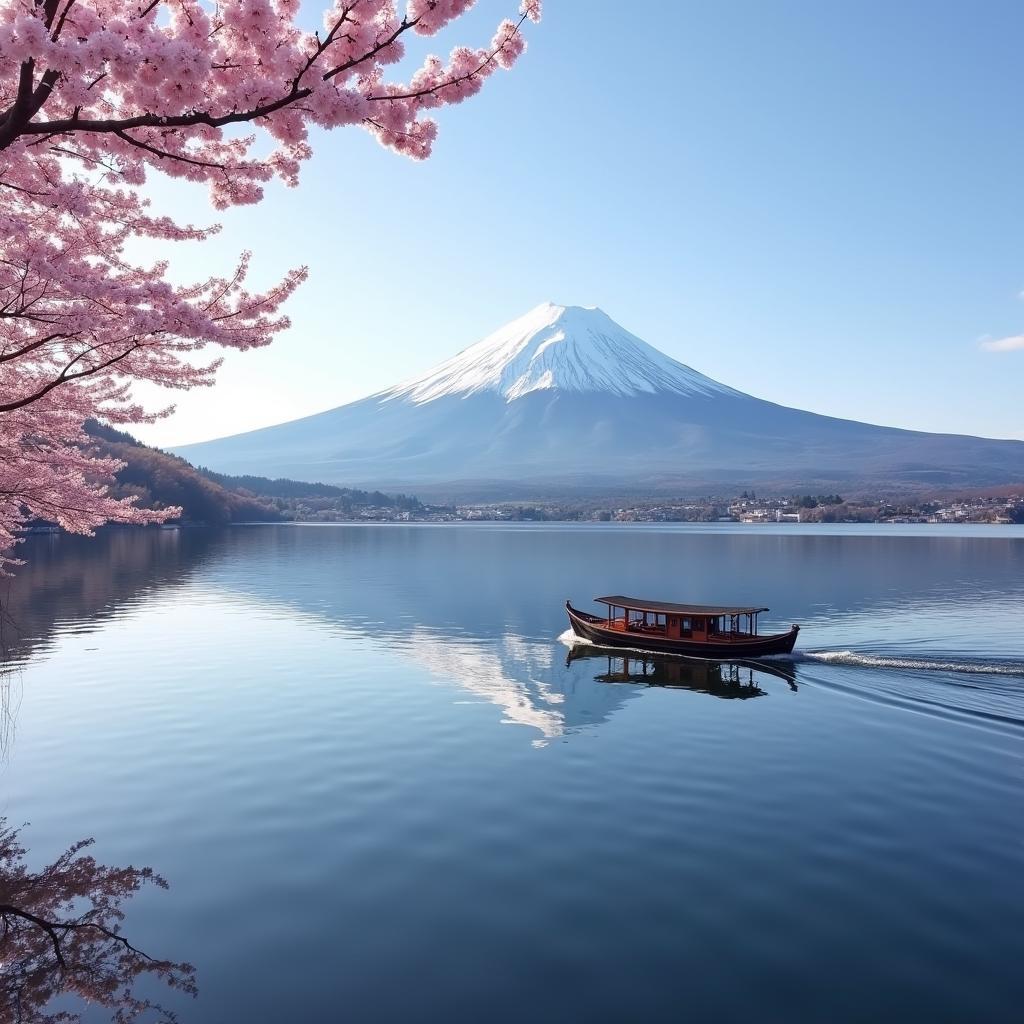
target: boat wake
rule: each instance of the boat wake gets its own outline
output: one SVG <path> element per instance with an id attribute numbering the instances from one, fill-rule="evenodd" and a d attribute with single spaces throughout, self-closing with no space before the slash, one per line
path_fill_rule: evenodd
<path id="1" fill-rule="evenodd" d="M 981 727 L 1024 729 L 1024 661 L 941 654 L 874 653 L 845 649 L 841 650 L 797 651 L 787 660 L 804 667 L 797 673 L 800 680 L 857 698 Z"/>
<path id="2" fill-rule="evenodd" d="M 742 660 L 742 664 L 755 669 L 760 665 L 770 673 L 773 665 L 783 670 L 789 665 L 797 680 L 858 698 L 979 726 L 1024 729 L 1024 660 L 997 659 L 939 654 L 874 653 L 849 649 L 835 650 L 797 650 L 790 654 Z M 570 649 L 580 645 L 595 649 L 600 646 L 578 637 L 570 628 L 557 638 Z M 642 655 L 646 652 L 621 648 L 620 655 Z M 862 670 L 853 674 L 827 671 L 832 668 Z"/>
<path id="3" fill-rule="evenodd" d="M 569 648 L 579 645 L 595 646 L 590 640 L 579 636 L 570 628 L 558 636 L 557 640 Z"/>
<path id="4" fill-rule="evenodd" d="M 932 656 L 924 655 L 907 656 L 861 652 L 848 650 L 796 651 L 790 656 L 778 656 L 778 660 L 819 663 L 841 666 L 898 670 L 903 671 L 923 671 L 1012 676 L 1024 677 L 1024 661 L 988 659 L 960 659 L 939 655 Z"/>

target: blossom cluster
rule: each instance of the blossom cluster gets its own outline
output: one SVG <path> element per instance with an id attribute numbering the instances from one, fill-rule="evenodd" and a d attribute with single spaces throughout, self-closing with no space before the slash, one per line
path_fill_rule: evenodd
<path id="1" fill-rule="evenodd" d="M 106 1008 L 116 1024 L 147 1020 L 174 1021 L 174 1014 L 135 992 L 137 985 L 151 989 L 155 981 L 186 994 L 196 995 L 195 969 L 189 964 L 154 958 L 134 947 L 122 932 L 126 904 L 146 885 L 167 889 L 167 882 L 149 868 L 108 866 L 98 863 L 90 852 L 93 840 L 78 841 L 40 871 L 31 870 L 18 832 L 0 816 L 0 1020 L 6 1024 L 71 1024 L 82 1019 L 74 1004 Z"/>
<path id="2" fill-rule="evenodd" d="M 141 380 L 176 389 L 212 384 L 219 361 L 200 356 L 208 346 L 242 350 L 266 345 L 289 324 L 281 306 L 306 276 L 300 266 L 266 292 L 246 288 L 249 255 L 243 255 L 232 273 L 185 286 L 170 283 L 166 261 L 140 267 L 125 256 L 131 240 L 203 240 L 217 229 L 183 224 L 154 214 L 139 190 L 152 170 L 208 185 L 215 208 L 259 202 L 266 182 L 276 177 L 293 186 L 310 151 L 309 129 L 361 125 L 392 150 L 417 158 L 428 157 L 437 129 L 427 112 L 473 95 L 496 69 L 510 68 L 523 51 L 522 23 L 540 18 L 540 0 L 522 0 L 518 19 L 503 21 L 486 47 L 455 47 L 446 61 L 431 56 L 404 82 L 389 81 L 385 71 L 403 58 L 405 34 L 433 35 L 469 10 L 475 0 L 410 0 L 401 13 L 394 0 L 334 0 L 317 32 L 299 28 L 299 0 L 159 0 L 131 6 L 114 0 L 0 0 L 0 573 L 20 530 L 35 518 L 87 533 L 105 521 L 160 521 L 175 511 L 145 512 L 108 496 L 103 485 L 117 465 L 91 456 L 81 426 L 90 417 L 121 424 L 154 418 L 132 400 L 131 383 Z"/>
<path id="3" fill-rule="evenodd" d="M 406 84 L 386 81 L 385 69 L 403 59 L 405 33 L 433 35 L 473 6 L 473 0 L 410 0 L 401 16 L 394 0 L 336 0 L 324 14 L 321 31 L 303 31 L 297 26 L 298 0 L 229 0 L 212 7 L 201 0 L 177 0 L 130 7 L 114 0 L 0 0 L 0 107 L 8 113 L 0 125 L 0 149 L 14 160 L 10 147 L 51 149 L 55 144 L 78 159 L 101 161 L 115 179 L 138 185 L 149 168 L 209 184 L 216 207 L 259 201 L 265 181 L 275 175 L 294 185 L 301 162 L 309 157 L 308 126 L 331 128 L 359 124 L 373 132 L 384 145 L 415 158 L 428 157 L 437 127 L 424 112 L 471 96 L 497 68 L 509 68 L 523 51 L 522 21 L 540 19 L 540 0 L 522 0 L 518 21 L 504 20 L 487 46 L 454 48 L 447 62 L 431 55 Z M 256 136 L 232 134 L 231 127 L 253 121 L 274 139 L 274 150 L 264 157 L 255 153 Z M 31 93 L 24 89 L 22 68 L 33 67 Z"/>

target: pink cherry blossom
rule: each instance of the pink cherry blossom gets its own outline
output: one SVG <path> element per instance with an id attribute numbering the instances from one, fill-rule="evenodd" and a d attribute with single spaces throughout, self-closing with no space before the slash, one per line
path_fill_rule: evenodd
<path id="1" fill-rule="evenodd" d="M 14 561 L 11 548 L 33 518 L 56 522 L 68 530 L 87 534 L 105 522 L 158 523 L 178 510 L 141 510 L 109 496 L 104 488 L 117 464 L 92 455 L 82 424 L 93 417 L 120 424 L 153 420 L 169 410 L 144 410 L 132 399 L 132 382 L 148 381 L 173 390 L 213 384 L 218 362 L 201 354 L 211 347 L 242 350 L 268 345 L 289 323 L 281 308 L 307 274 L 300 266 L 265 293 L 247 289 L 248 253 L 229 274 L 184 286 L 169 283 L 166 263 L 135 265 L 126 254 L 132 240 L 203 240 L 217 229 L 181 224 L 155 214 L 139 191 L 152 171 L 206 185 L 214 208 L 257 203 L 274 177 L 293 187 L 310 152 L 309 124 L 328 129 L 359 124 L 388 148 L 416 159 L 429 157 L 438 128 L 427 112 L 474 95 L 496 70 L 510 68 L 525 49 L 523 22 L 540 20 L 540 0 L 522 0 L 517 20 L 504 20 L 486 47 L 455 46 L 447 61 L 431 56 L 404 82 L 391 80 L 386 69 L 402 59 L 406 34 L 433 35 L 469 11 L 475 0 L 409 0 L 401 11 L 394 0 L 334 0 L 317 31 L 299 26 L 299 0 L 173 0 L 126 5 L 114 0 L 0 0 L 0 572 Z"/>
<path id="2" fill-rule="evenodd" d="M 167 883 L 149 868 L 107 866 L 97 862 L 91 854 L 92 839 L 77 842 L 40 871 L 31 870 L 18 832 L 0 818 L 0 1024 L 71 1024 L 82 1019 L 76 1006 L 107 1009 L 116 1024 L 160 1020 L 173 1023 L 176 1015 L 135 991 L 158 981 L 186 994 L 197 995 L 195 969 L 189 964 L 154 958 L 136 948 L 122 932 L 126 904 L 146 885 L 167 889 Z"/>

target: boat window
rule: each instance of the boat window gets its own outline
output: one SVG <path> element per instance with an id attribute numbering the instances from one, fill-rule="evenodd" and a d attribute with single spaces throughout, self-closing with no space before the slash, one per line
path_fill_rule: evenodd
<path id="1" fill-rule="evenodd" d="M 692 620 L 688 617 L 684 617 L 680 619 L 680 632 L 683 634 L 690 634 L 692 631 Z"/>

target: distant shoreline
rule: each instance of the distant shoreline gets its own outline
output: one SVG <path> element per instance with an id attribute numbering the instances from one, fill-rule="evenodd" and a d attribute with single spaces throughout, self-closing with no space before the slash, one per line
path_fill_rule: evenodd
<path id="1" fill-rule="evenodd" d="M 698 522 L 694 521 L 646 521 L 550 519 L 541 520 L 462 519 L 443 521 L 416 519 L 400 521 L 392 520 L 355 519 L 326 522 L 298 521 L 251 521 L 223 524 L 190 523 L 155 526 L 124 524 L 107 524 L 96 532 L 169 532 L 267 527 L 311 527 L 315 528 L 388 527 L 499 527 L 523 529 L 551 527 L 565 527 L 617 529 L 665 530 L 680 529 L 694 532 L 747 533 L 851 533 L 858 529 L 895 535 L 913 533 L 924 534 L 971 530 L 986 533 L 1016 527 L 1024 536 L 1024 523 L 964 522 L 911 523 L 903 522 L 814 522 L 792 523 L 780 522 L 746 523 L 735 521 Z M 31 528 L 22 532 L 22 537 L 78 537 L 59 528 Z"/>

